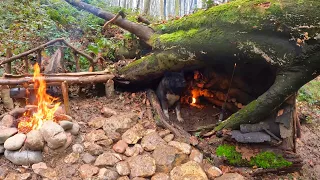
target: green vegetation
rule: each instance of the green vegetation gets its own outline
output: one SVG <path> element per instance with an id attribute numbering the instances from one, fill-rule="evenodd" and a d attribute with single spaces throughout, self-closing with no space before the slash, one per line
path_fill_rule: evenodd
<path id="1" fill-rule="evenodd" d="M 293 164 L 290 162 L 285 160 L 283 157 L 272 152 L 262 152 L 255 156 L 250 159 L 250 161 L 243 159 L 241 153 L 237 152 L 235 146 L 227 145 L 222 145 L 217 148 L 216 153 L 218 156 L 222 156 L 226 158 L 231 165 L 240 166 L 248 166 L 248 165 L 252 166 L 256 166 L 262 168 L 278 168 L 291 166 Z"/>
<path id="2" fill-rule="evenodd" d="M 310 105 L 316 105 L 320 106 L 320 81 L 315 79 L 316 80 L 311 81 L 302 87 L 299 91 L 298 98 L 297 96 L 298 101 L 304 101 L 308 103 Z"/>

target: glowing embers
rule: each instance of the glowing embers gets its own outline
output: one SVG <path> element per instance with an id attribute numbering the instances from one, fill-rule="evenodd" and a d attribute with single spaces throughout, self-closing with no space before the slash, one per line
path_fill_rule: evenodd
<path id="1" fill-rule="evenodd" d="M 46 93 L 46 86 L 45 77 L 40 74 L 40 68 L 38 64 L 34 64 L 34 73 L 33 78 L 35 93 L 36 95 L 37 107 L 34 111 L 32 110 L 28 110 L 19 120 L 18 128 L 19 132 L 27 133 L 28 132 L 34 129 L 40 129 L 40 128 L 44 122 L 50 120 L 54 120 L 54 114 L 58 108 L 60 104 L 59 102 L 55 102 L 59 99 L 51 96 Z"/>

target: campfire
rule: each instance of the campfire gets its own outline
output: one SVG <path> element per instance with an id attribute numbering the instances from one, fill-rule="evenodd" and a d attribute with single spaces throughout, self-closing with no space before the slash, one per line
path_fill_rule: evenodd
<path id="1" fill-rule="evenodd" d="M 24 113 L 24 114 L 19 120 L 18 128 L 19 132 L 26 133 L 32 130 L 39 129 L 41 128 L 42 124 L 46 121 L 51 120 L 56 121 L 54 117 L 54 115 L 56 111 L 59 107 L 60 103 L 55 101 L 59 100 L 58 99 L 47 94 L 46 91 L 47 87 L 44 78 L 45 77 L 40 74 L 40 68 L 37 62 L 34 66 L 34 71 L 33 80 L 37 103 L 37 107 L 35 112 L 30 110 Z"/>

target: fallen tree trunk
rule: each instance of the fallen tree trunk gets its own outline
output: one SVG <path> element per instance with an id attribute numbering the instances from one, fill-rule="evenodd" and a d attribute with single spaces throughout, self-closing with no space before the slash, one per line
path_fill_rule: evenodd
<path id="1" fill-rule="evenodd" d="M 177 71 L 183 69 L 196 69 L 201 67 L 234 64 L 244 65 L 248 64 L 259 65 L 274 69 L 278 73 L 274 77 L 276 78 L 275 83 L 268 90 L 218 126 L 216 130 L 224 128 L 236 128 L 242 123 L 253 123 L 263 120 L 271 111 L 275 110 L 293 93 L 297 91 L 300 87 L 320 74 L 320 39 L 319 35 L 320 31 L 319 21 L 320 13 L 320 1 L 312 0 L 307 0 L 297 5 L 297 0 L 237 0 L 226 4 L 212 7 L 206 10 L 200 10 L 196 13 L 168 23 L 159 25 L 154 27 L 157 33 L 149 33 L 148 38 L 143 38 L 156 52 L 134 62 L 119 70 L 121 79 L 133 82 L 146 82 L 161 76 L 166 71 Z M 129 30 L 135 35 L 137 31 Z M 81 8 L 86 10 L 89 8 Z"/>

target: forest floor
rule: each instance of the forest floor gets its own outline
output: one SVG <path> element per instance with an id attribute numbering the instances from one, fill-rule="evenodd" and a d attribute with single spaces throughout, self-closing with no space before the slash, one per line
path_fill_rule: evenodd
<path id="1" fill-rule="evenodd" d="M 100 118 L 107 119 L 101 113 L 104 107 L 112 109 L 119 114 L 126 114 L 131 113 L 136 114 L 139 118 L 136 124 L 142 124 L 144 128 L 150 131 L 155 131 L 164 139 L 166 138 L 159 134 L 164 133 L 164 129 L 155 126 L 155 122 L 149 120 L 147 115 L 146 96 L 144 92 L 131 93 L 127 92 L 116 92 L 115 98 L 98 97 L 94 96 L 88 97 L 80 97 L 76 94 L 70 94 L 70 100 L 71 114 L 72 118 L 78 122 L 81 127 L 79 135 L 73 138 L 73 142 L 69 147 L 62 151 L 48 150 L 44 152 L 44 162 L 48 168 L 46 171 L 39 171 L 30 166 L 18 166 L 14 165 L 2 156 L 0 156 L 0 179 L 48 179 L 88 179 L 89 173 L 91 179 L 111 179 L 120 177 L 116 172 L 116 166 L 103 166 L 95 164 L 96 158 L 104 152 L 114 152 L 113 147 L 117 140 L 108 146 L 103 146 L 103 151 L 99 153 L 95 153 L 100 149 L 91 149 L 85 145 L 86 143 L 88 134 L 97 133 L 97 128 L 92 127 L 92 122 Z M 272 174 L 268 174 L 256 177 L 251 177 L 250 173 L 254 169 L 248 168 L 237 169 L 227 165 L 219 166 L 214 159 L 206 163 L 211 163 L 222 170 L 223 173 L 235 176 L 239 179 L 271 179 L 320 179 L 320 116 L 319 109 L 314 106 L 311 107 L 304 102 L 299 102 L 298 107 L 300 113 L 307 114 L 310 120 L 306 123 L 302 125 L 302 138 L 297 141 L 297 153 L 302 157 L 304 164 L 302 171 L 279 176 Z M 185 123 L 180 124 L 187 130 L 193 130 L 199 126 L 203 126 L 211 123 L 215 123 L 216 117 L 220 110 L 210 107 L 206 107 L 202 110 L 185 104 L 182 108 L 182 113 L 185 118 Z M 155 155 L 155 151 L 146 151 L 140 152 L 140 154 L 155 158 L 157 163 L 157 158 L 166 159 L 166 163 L 170 164 L 172 168 L 160 170 L 157 166 L 157 178 L 163 179 L 169 176 L 171 169 L 189 161 L 192 157 L 186 154 L 182 155 L 178 153 L 174 161 L 170 161 L 170 155 Z M 84 149 L 80 156 L 72 157 L 74 144 L 80 144 Z M 88 162 L 84 155 L 88 156 L 88 151 L 95 160 Z M 127 160 L 131 158 L 120 153 L 122 159 Z M 132 178 L 132 173 L 131 176 L 121 176 L 122 179 Z M 171 112 L 171 120 L 175 120 L 175 115 Z M 130 164 L 131 172 L 135 165 Z M 122 135 L 127 129 L 120 130 Z M 218 137 L 215 142 L 221 143 Z M 139 139 L 138 143 L 144 144 Z M 208 160 L 205 156 L 204 161 Z M 116 119 L 118 122 L 122 119 Z M 231 177 L 220 178 L 227 179 Z M 164 174 L 158 173 L 163 171 Z M 91 166 L 83 166 L 87 164 Z M 212 146 L 217 146 L 217 143 Z M 145 169 L 141 167 L 142 171 Z"/>

